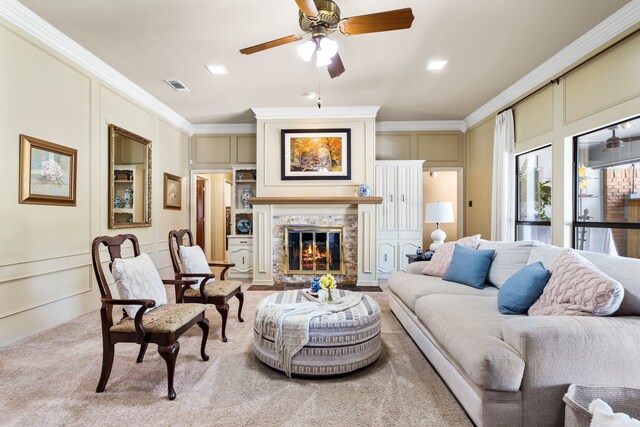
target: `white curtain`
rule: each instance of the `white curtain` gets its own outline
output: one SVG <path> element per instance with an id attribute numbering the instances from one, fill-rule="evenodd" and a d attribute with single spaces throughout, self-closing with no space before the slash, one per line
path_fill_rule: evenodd
<path id="1" fill-rule="evenodd" d="M 511 108 L 496 117 L 496 123 L 494 135 L 492 202 L 492 217 L 491 240 L 508 241 L 515 241 L 515 167 L 514 146 L 515 142 L 513 114 Z"/>

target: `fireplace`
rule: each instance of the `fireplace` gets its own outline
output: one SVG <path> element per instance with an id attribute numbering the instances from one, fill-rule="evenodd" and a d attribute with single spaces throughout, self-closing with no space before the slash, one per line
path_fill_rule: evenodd
<path id="1" fill-rule="evenodd" d="M 344 246 L 343 246 L 344 226 L 300 225 L 284 225 L 284 274 L 345 274 Z"/>

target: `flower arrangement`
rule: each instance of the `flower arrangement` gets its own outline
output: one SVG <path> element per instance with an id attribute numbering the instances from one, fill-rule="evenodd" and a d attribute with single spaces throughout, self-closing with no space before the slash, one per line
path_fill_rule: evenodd
<path id="1" fill-rule="evenodd" d="M 320 286 L 323 290 L 327 292 L 327 301 L 333 301 L 332 297 L 331 292 L 332 289 L 336 288 L 336 281 L 333 275 L 329 274 L 325 274 L 327 275 L 323 275 L 320 279 Z"/>
<path id="2" fill-rule="evenodd" d="M 41 176 L 45 178 L 46 180 L 51 181 L 56 181 L 63 177 L 63 173 L 61 167 L 55 160 L 51 159 L 42 162 Z"/>

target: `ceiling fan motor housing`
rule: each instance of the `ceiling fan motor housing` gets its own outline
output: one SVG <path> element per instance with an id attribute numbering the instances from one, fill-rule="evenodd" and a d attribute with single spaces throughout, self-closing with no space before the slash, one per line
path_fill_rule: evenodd
<path id="1" fill-rule="evenodd" d="M 313 37 L 320 36 L 324 36 L 334 31 L 340 21 L 340 9 L 332 0 L 313 0 L 318 10 L 318 17 L 309 17 L 303 14 L 301 10 L 299 13 L 299 24 L 301 29 L 306 33 L 311 32 Z"/>

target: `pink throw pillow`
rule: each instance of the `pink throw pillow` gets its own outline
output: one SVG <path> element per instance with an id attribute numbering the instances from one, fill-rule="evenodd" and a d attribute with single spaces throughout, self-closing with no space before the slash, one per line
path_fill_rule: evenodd
<path id="1" fill-rule="evenodd" d="M 604 316 L 613 314 L 619 307 L 624 296 L 624 290 L 621 284 L 599 270 L 591 263 L 575 251 L 568 249 L 560 254 L 550 269 L 551 277 L 541 296 L 528 310 L 528 315 L 587 315 Z"/>
<path id="2" fill-rule="evenodd" d="M 456 243 L 469 248 L 476 249 L 480 242 L 480 234 L 478 234 L 473 236 L 465 237 L 454 242 L 447 242 L 440 246 L 435 252 L 432 258 L 423 271 L 423 274 L 433 276 L 442 277 L 448 269 L 451 262 Z"/>

